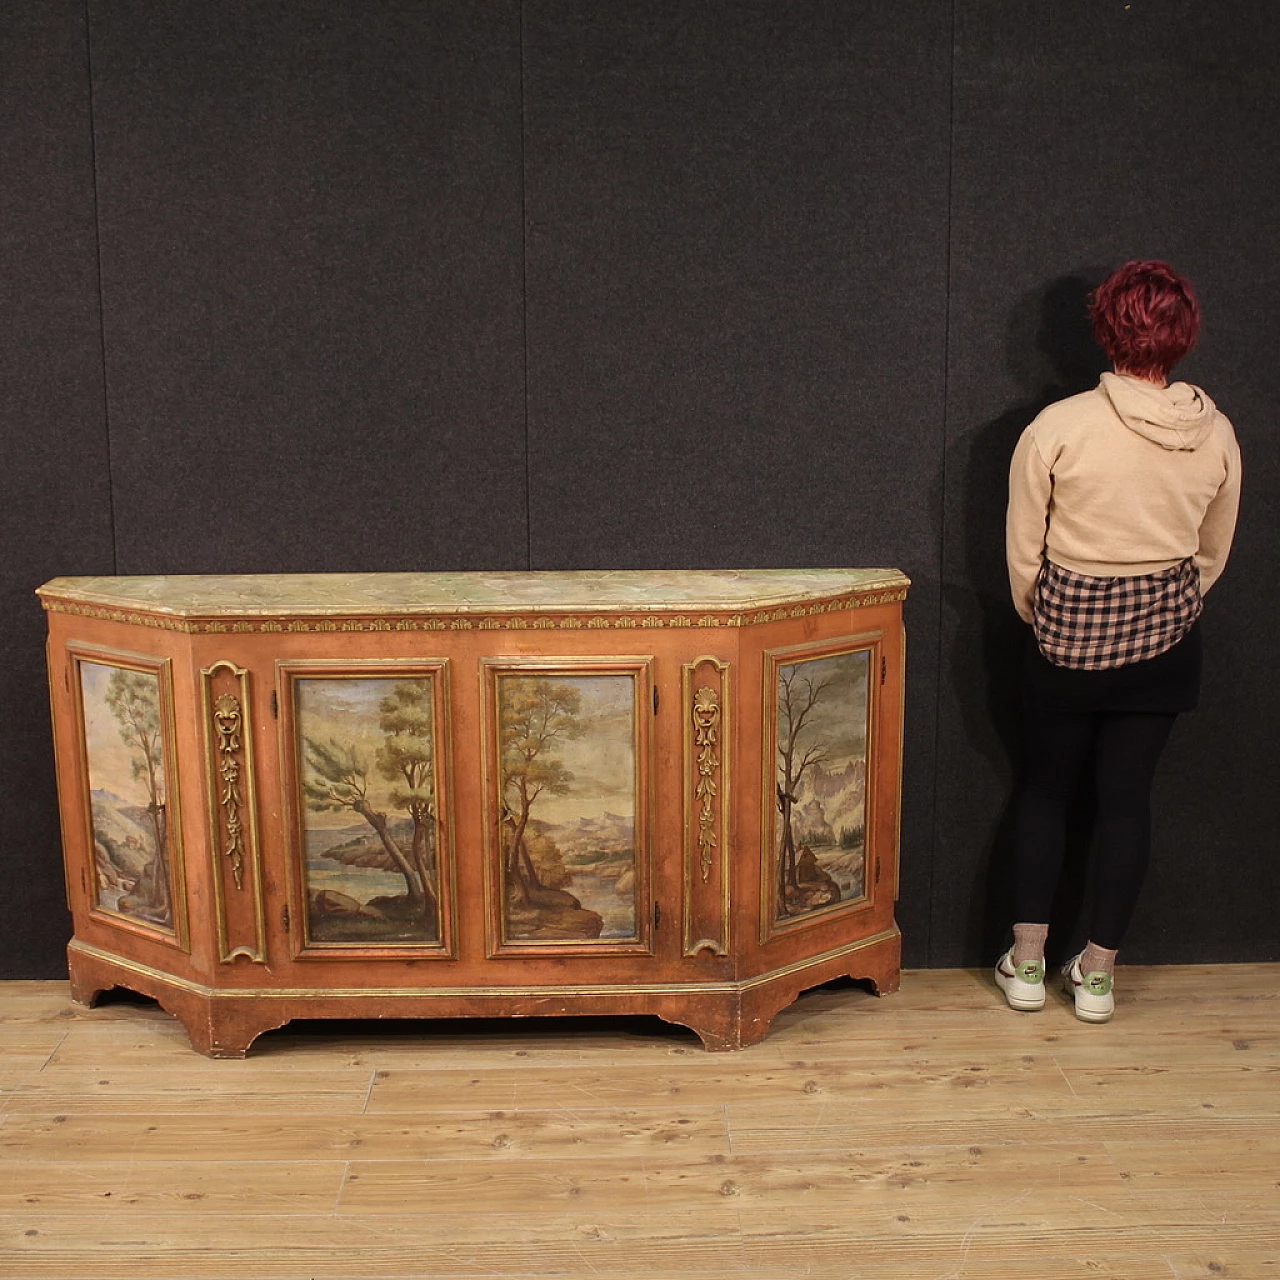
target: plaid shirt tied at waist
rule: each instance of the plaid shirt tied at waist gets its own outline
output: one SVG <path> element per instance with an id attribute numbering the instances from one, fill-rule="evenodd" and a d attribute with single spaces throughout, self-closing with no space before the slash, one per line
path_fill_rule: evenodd
<path id="1" fill-rule="evenodd" d="M 1046 559 L 1037 581 L 1033 604 L 1033 627 L 1041 653 L 1054 665 L 1083 670 L 1105 670 L 1156 657 L 1183 639 L 1202 611 L 1198 569 L 1190 556 L 1176 566 L 1151 574 L 1128 577 L 1094 577 L 1073 572 Z"/>

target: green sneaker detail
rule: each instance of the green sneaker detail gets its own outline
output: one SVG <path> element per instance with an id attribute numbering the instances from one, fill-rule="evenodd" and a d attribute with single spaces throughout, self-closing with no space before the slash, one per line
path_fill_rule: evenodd
<path id="1" fill-rule="evenodd" d="M 1015 966 L 1015 976 L 1024 983 L 1033 984 L 1042 984 L 1045 976 L 1045 966 L 1043 961 L 1031 961 Z"/>
<path id="2" fill-rule="evenodd" d="M 1113 975 L 1097 971 L 1088 973 L 1083 979 L 1083 986 L 1085 991 L 1092 996 L 1102 997 L 1107 995 L 1112 991 L 1113 981 Z"/>

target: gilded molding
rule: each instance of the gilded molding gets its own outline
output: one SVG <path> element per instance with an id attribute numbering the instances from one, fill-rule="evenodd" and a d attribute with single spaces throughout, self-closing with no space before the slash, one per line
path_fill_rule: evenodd
<path id="1" fill-rule="evenodd" d="M 83 603 L 46 596 L 41 599 L 46 611 L 186 634 L 209 635 L 550 630 L 741 628 L 906 600 L 906 587 L 846 593 L 834 598 L 756 610 L 728 610 L 687 614 L 614 611 L 568 615 L 499 613 L 491 614 L 436 614 L 415 616 L 235 617 L 186 617 Z"/>
<path id="2" fill-rule="evenodd" d="M 715 955 L 728 955 L 730 910 L 730 871 L 725 856 L 729 827 L 729 666 L 710 656 L 702 656 L 683 667 L 682 688 L 684 713 L 685 815 L 683 954 L 690 958 L 707 949 Z"/>
<path id="3" fill-rule="evenodd" d="M 592 984 L 477 984 L 469 986 L 374 986 L 339 987 L 335 985 L 263 988 L 240 987 L 232 989 L 214 987 L 114 953 L 79 939 L 70 940 L 68 951 L 166 987 L 212 1001 L 223 1007 L 245 1000 L 262 1001 L 308 1001 L 394 999 L 421 1001 L 428 1010 L 432 1001 L 465 998 L 481 1001 L 541 996 L 549 1000 L 617 996 L 740 995 L 768 986 L 771 982 L 794 975 L 838 959 L 894 941 L 901 936 L 896 924 L 876 933 L 765 971 L 743 980 Z"/>
<path id="4" fill-rule="evenodd" d="M 717 830 L 715 801 L 719 790 L 720 757 L 718 751 L 718 734 L 721 712 L 718 691 L 709 686 L 701 686 L 695 694 L 692 713 L 695 746 L 697 750 L 694 784 L 695 801 L 698 805 L 698 831 L 697 838 L 701 876 L 704 883 L 709 879 L 714 853 L 719 843 Z"/>
<path id="5" fill-rule="evenodd" d="M 253 768 L 249 703 L 248 671 L 224 660 L 202 670 L 202 699 L 204 711 L 211 847 L 220 961 L 227 963 L 242 955 L 256 963 L 265 963 L 265 918 L 256 828 L 256 791 Z M 246 892 L 246 871 L 250 872 L 252 941 L 233 945 L 231 915 L 236 916 L 236 933 L 244 932 L 246 908 L 238 903 L 229 911 L 227 871 L 238 898 Z M 226 688 L 228 676 L 233 683 L 234 693 Z"/>
<path id="6" fill-rule="evenodd" d="M 244 805 L 240 787 L 242 745 L 241 740 L 241 704 L 234 695 L 223 693 L 216 698 L 213 708 L 211 726 L 216 737 L 218 768 L 222 783 L 218 799 L 225 818 L 225 842 L 221 851 L 230 864 L 237 890 L 244 890 L 244 874 L 243 826 L 240 815 Z"/>

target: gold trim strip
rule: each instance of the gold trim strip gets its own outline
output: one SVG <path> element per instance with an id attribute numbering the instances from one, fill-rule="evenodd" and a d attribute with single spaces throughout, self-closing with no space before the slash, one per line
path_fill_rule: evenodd
<path id="1" fill-rule="evenodd" d="M 699 828 L 697 838 L 701 876 L 704 883 L 709 880 L 714 857 L 721 844 L 719 825 L 716 820 L 716 799 L 721 795 L 719 727 L 721 708 L 718 690 L 702 685 L 695 694 L 692 715 L 697 756 L 696 763 L 697 777 L 692 780 Z"/>
<path id="2" fill-rule="evenodd" d="M 201 670 L 201 692 L 206 754 L 207 782 L 216 919 L 220 963 L 229 963 L 241 956 L 259 964 L 266 964 L 266 926 L 257 820 L 256 782 L 253 756 L 249 671 L 223 659 Z M 246 853 L 254 909 L 255 943 L 232 945 L 229 935 L 224 871 L 229 864 L 238 892 L 245 888 Z M 214 678 L 224 670 L 235 680 L 239 696 L 224 692 L 214 698 Z"/>
<path id="3" fill-rule="evenodd" d="M 73 939 L 68 945 L 69 949 L 124 971 L 159 981 L 189 994 L 211 999 L 309 1000 L 322 999 L 393 998 L 428 1000 L 432 998 L 586 997 L 590 996 L 740 994 L 901 936 L 896 925 L 874 935 L 741 981 L 644 984 L 611 984 L 567 986 L 555 985 L 496 986 L 491 983 L 470 987 L 263 988 L 215 988 L 183 978 Z"/>
<path id="4" fill-rule="evenodd" d="M 137 610 L 87 604 L 41 596 L 45 611 L 186 634 L 214 635 L 379 632 L 504 631 L 544 630 L 741 628 L 906 600 L 907 587 L 844 593 L 837 597 L 755 610 L 715 610 L 682 614 L 634 612 L 585 612 L 569 616 L 546 613 L 502 614 L 433 614 L 428 616 L 382 615 L 333 615 L 322 617 L 293 617 L 289 616 L 242 618 L 180 617 Z"/>
<path id="5" fill-rule="evenodd" d="M 682 700 L 685 785 L 684 789 L 683 956 L 692 957 L 707 949 L 719 957 L 729 954 L 731 922 L 731 868 L 729 863 L 731 710 L 730 665 L 711 655 L 701 655 L 682 667 Z M 720 917 L 717 936 L 695 937 L 695 879 L 708 884 L 714 868 L 720 880 Z M 718 688 L 706 683 L 694 689 L 698 669 L 710 666 L 718 678 Z"/>

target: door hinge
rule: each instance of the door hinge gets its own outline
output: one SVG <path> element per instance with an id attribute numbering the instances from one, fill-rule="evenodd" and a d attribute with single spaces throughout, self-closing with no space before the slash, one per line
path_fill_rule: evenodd
<path id="1" fill-rule="evenodd" d="M 656 928 L 660 925 L 661 919 L 661 910 L 660 905 L 655 899 L 654 906 L 653 919 L 654 927 Z"/>
<path id="2" fill-rule="evenodd" d="M 882 654 L 880 668 L 880 681 L 881 685 L 885 685 L 887 678 L 887 659 Z"/>
<path id="3" fill-rule="evenodd" d="M 881 861 L 878 855 L 875 860 L 875 883 L 879 882 L 881 875 Z"/>
<path id="4" fill-rule="evenodd" d="M 655 717 L 659 711 L 659 688 L 655 685 L 652 691 L 653 710 Z"/>
<path id="5" fill-rule="evenodd" d="M 279 715 L 279 698 L 278 691 L 273 689 L 271 695 L 271 714 L 274 719 L 278 719 Z"/>
<path id="6" fill-rule="evenodd" d="M 282 909 L 282 920 L 283 928 L 286 933 L 290 932 L 291 926 L 291 920 L 289 907 L 286 903 Z"/>

